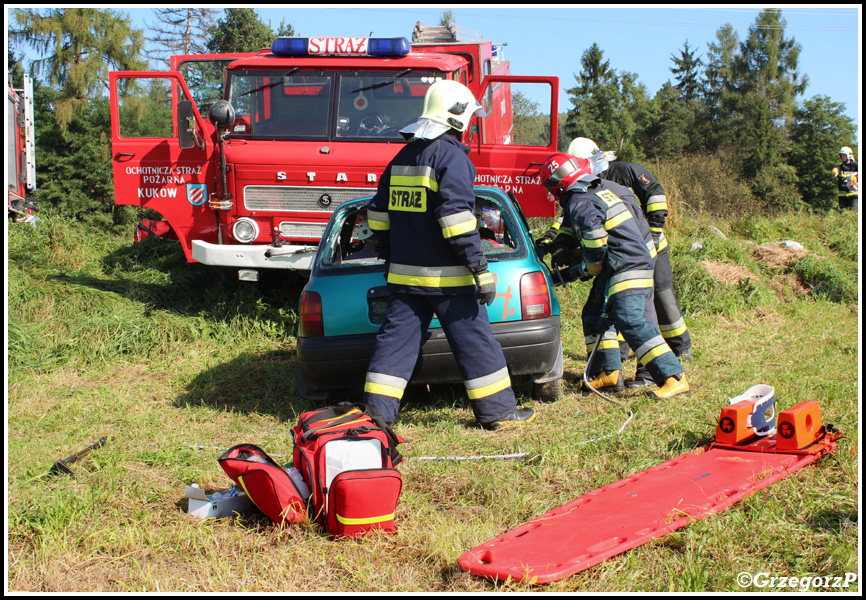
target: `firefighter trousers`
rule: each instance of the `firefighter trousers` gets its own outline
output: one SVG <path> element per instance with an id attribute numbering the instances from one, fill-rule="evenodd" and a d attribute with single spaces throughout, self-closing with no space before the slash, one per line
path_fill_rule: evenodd
<path id="1" fill-rule="evenodd" d="M 617 334 L 618 330 L 630 347 L 634 348 L 639 365 L 645 368 L 656 384 L 663 385 L 667 378 L 684 372 L 683 367 L 658 330 L 647 318 L 648 306 L 652 306 L 651 296 L 653 292 L 652 288 L 648 288 L 639 293 L 625 295 L 618 293 L 608 298 L 606 307 L 608 318 L 606 331 L 598 332 L 598 325 L 604 309 L 607 280 L 606 276 L 599 276 L 595 280 L 582 313 L 582 320 L 587 349 L 590 353 L 600 333 L 601 338 L 591 364 L 586 365 L 590 379 L 603 371 L 610 372 L 623 369 Z"/>
<path id="2" fill-rule="evenodd" d="M 654 320 L 650 323 L 658 325 L 658 329 L 672 351 L 678 357 L 691 351 L 691 338 L 673 289 L 673 276 L 668 250 L 659 253 L 655 259 L 654 278 L 654 296 L 652 302 L 655 310 Z M 621 337 L 620 342 L 621 358 L 624 362 L 629 355 L 629 345 Z"/>
<path id="3" fill-rule="evenodd" d="M 387 316 L 377 335 L 366 378 L 363 403 L 376 408 L 388 424 L 394 422 L 399 411 L 400 401 L 413 372 L 427 331 L 434 315 L 438 318 L 462 376 L 476 420 L 482 424 L 497 421 L 516 410 L 516 402 L 502 348 L 493 336 L 486 310 L 472 295 L 423 295 L 392 293 L 388 300 Z"/>
<path id="4" fill-rule="evenodd" d="M 676 356 L 680 356 L 691 350 L 691 337 L 686 325 L 673 288 L 673 275 L 668 251 L 666 250 L 657 254 L 654 272 L 654 282 L 655 294 L 654 303 L 658 319 L 660 333 Z"/>

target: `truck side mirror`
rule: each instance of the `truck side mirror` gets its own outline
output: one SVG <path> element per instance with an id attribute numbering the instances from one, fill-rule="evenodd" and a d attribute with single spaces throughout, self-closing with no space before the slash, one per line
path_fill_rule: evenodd
<path id="1" fill-rule="evenodd" d="M 181 149 L 188 149 L 196 146 L 196 127 L 193 109 L 193 103 L 188 100 L 181 100 L 177 104 L 178 141 Z"/>

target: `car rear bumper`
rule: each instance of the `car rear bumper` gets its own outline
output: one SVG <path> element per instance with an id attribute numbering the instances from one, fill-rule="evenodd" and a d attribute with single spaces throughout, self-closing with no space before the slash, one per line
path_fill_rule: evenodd
<path id="1" fill-rule="evenodd" d="M 299 392 L 302 397 L 314 396 L 317 391 L 340 389 L 362 389 L 376 334 L 310 338 L 298 338 L 298 358 Z M 536 375 L 541 381 L 561 376 L 560 317 L 554 316 L 549 318 L 526 321 L 499 323 L 491 325 L 496 340 L 502 347 L 511 376 Z M 429 329 L 429 338 L 424 343 L 410 383 L 414 384 L 455 383 L 462 382 L 462 378 L 442 328 Z"/>

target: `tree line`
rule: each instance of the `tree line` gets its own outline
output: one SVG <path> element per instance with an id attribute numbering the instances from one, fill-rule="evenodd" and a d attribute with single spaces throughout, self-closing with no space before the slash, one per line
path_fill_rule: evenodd
<path id="1" fill-rule="evenodd" d="M 583 52 L 574 86 L 566 90 L 572 107 L 560 117 L 560 150 L 575 137 L 590 137 L 605 150 L 615 150 L 623 161 L 653 163 L 685 156 L 711 156 L 727 165 L 728 171 L 746 182 L 760 207 L 767 210 L 830 209 L 837 206 L 835 183 L 828 173 L 838 161 L 837 151 L 843 146 L 856 146 L 856 123 L 844 114 L 845 106 L 822 94 L 800 102 L 808 80 L 797 68 L 801 45 L 785 33 L 786 22 L 780 9 L 764 9 L 742 39 L 729 23 L 718 29 L 704 56 L 686 40 L 678 53 L 670 56 L 672 76 L 651 98 L 635 73 L 615 70 L 596 43 Z M 538 121 L 540 110 L 522 98 L 524 127 L 532 127 L 530 117 Z"/>
<path id="2" fill-rule="evenodd" d="M 777 8 L 762 11 L 742 40 L 729 24 L 721 27 L 703 57 L 686 41 L 669 68 L 674 77 L 651 97 L 635 73 L 615 70 L 596 43 L 583 52 L 574 86 L 566 90 L 572 107 L 560 117 L 560 150 L 575 136 L 592 137 L 604 150 L 616 150 L 621 160 L 640 162 L 706 156 L 724 162 L 732 173 L 745 180 L 762 208 L 785 210 L 813 209 L 828 210 L 836 206 L 835 186 L 828 174 L 840 146 L 855 146 L 856 126 L 844 113 L 844 106 L 823 95 L 799 102 L 808 80 L 798 69 L 799 43 L 785 35 L 785 19 Z M 23 66 L 16 50 L 28 44 L 43 57 L 30 63 L 35 82 L 38 185 L 37 200 L 64 215 L 125 226 L 139 217 L 130 207 L 114 207 L 107 74 L 112 70 L 164 70 L 171 54 L 245 52 L 267 48 L 275 37 L 297 35 L 284 21 L 275 29 L 260 20 L 254 9 L 163 8 L 154 10 L 154 23 L 147 23 L 147 32 L 135 28 L 127 15 L 111 9 L 85 8 L 13 9 L 9 30 L 9 73 L 14 85 L 20 88 Z M 539 105 L 518 96 L 514 102 L 515 128 L 525 131 L 524 137 L 543 136 Z"/>

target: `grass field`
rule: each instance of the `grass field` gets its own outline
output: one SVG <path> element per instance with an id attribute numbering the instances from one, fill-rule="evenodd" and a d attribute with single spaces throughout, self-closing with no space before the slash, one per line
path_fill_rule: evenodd
<path id="1" fill-rule="evenodd" d="M 534 405 L 540 416 L 531 426 L 488 433 L 476 427 L 461 388 L 414 389 L 394 429 L 411 442 L 402 446 L 404 487 L 397 513 L 398 534 L 369 536 L 359 541 L 333 541 L 311 524 L 279 532 L 257 511 L 221 520 L 197 520 L 186 514 L 185 485 L 196 482 L 209 491 L 231 485 L 216 460 L 224 449 L 241 442 L 255 443 L 279 459 L 291 455 L 290 429 L 300 413 L 314 407 L 297 396 L 294 379 L 297 306 L 301 285 L 291 281 L 226 290 L 211 268 L 186 263 L 176 243 L 148 241 L 132 248 L 130 236 L 119 237 L 45 215 L 37 228 L 10 224 L 8 233 L 7 480 L 7 590 L 18 592 L 434 592 L 557 591 L 600 592 L 675 591 L 745 592 L 789 590 L 739 586 L 739 572 L 782 577 L 842 577 L 859 571 L 859 252 L 856 214 L 714 221 L 704 217 L 681 217 L 671 235 L 676 288 L 694 340 L 694 361 L 685 366 L 694 391 L 688 399 L 654 404 L 633 391 L 618 396 L 636 415 L 622 436 L 613 435 L 627 416 L 622 408 L 580 393 L 578 378 L 587 359 L 578 315 L 589 286 L 578 284 L 561 291 L 566 376 L 563 398 L 552 404 L 532 404 L 526 385 L 517 386 L 523 403 Z M 778 411 L 805 400 L 819 400 L 824 420 L 845 432 L 835 453 L 715 515 L 549 586 L 489 582 L 460 571 L 456 560 L 465 551 L 581 495 L 704 444 L 714 435 L 719 410 L 732 398 L 758 382 L 775 386 Z M 53 462 L 76 452 L 106 435 L 107 445 L 72 465 L 77 477 L 47 475 Z M 771 260 L 756 250 L 764 243 L 797 240 L 807 252 L 793 260 Z M 525 452 L 527 459 L 442 462 L 411 460 L 413 456 L 493 455 Z"/>

